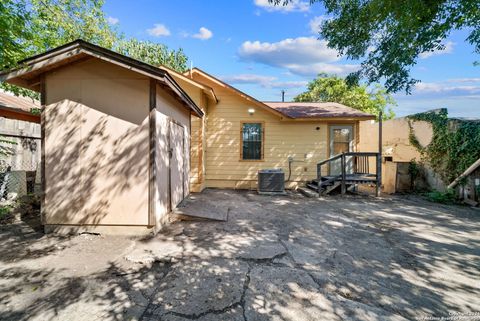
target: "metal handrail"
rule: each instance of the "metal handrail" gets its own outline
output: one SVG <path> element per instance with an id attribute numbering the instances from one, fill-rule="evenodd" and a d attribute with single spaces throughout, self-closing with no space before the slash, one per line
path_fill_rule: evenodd
<path id="1" fill-rule="evenodd" d="M 376 152 L 348 152 L 340 154 L 331 157 L 316 164 L 319 165 L 323 165 L 334 160 L 338 159 L 342 157 L 342 155 L 349 156 L 368 156 L 373 157 L 378 155 L 378 153 Z"/>
<path id="2" fill-rule="evenodd" d="M 380 177 L 379 173 L 380 168 L 381 156 L 378 152 L 347 152 L 345 153 L 339 154 L 317 163 L 317 169 L 318 189 L 319 194 L 325 181 L 322 182 L 322 166 L 333 161 L 340 159 L 341 161 L 341 174 L 335 176 L 326 181 L 328 181 L 337 179 L 341 176 L 341 182 L 342 194 L 346 193 L 346 179 L 347 175 L 346 171 L 347 161 L 346 157 L 354 157 L 353 174 L 362 174 L 371 175 L 376 178 L 377 184 L 377 190 L 380 183 Z M 369 157 L 376 157 L 376 168 L 377 174 L 370 174 L 369 169 Z"/>
<path id="3" fill-rule="evenodd" d="M 334 156 L 329 158 L 329 159 L 324 160 L 316 164 L 318 165 L 316 166 L 320 165 L 320 166 L 325 164 L 329 162 L 337 159 L 343 156 L 341 155 L 343 154 L 339 154 Z"/>

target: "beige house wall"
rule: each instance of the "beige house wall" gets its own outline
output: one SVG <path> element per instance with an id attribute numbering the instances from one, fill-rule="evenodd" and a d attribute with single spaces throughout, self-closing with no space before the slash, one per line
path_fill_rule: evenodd
<path id="1" fill-rule="evenodd" d="M 248 189 L 257 189 L 257 174 L 260 169 L 273 168 L 282 168 L 288 178 L 288 156 L 293 157 L 291 180 L 286 184 L 286 188 L 292 188 L 316 177 L 316 164 L 320 161 L 328 158 L 329 146 L 328 127 L 336 122 L 331 123 L 315 121 L 289 121 L 281 120 L 281 117 L 269 111 L 254 105 L 231 90 L 220 86 L 203 78 L 197 76 L 195 79 L 213 88 L 219 100 L 218 104 L 209 104 L 206 128 L 206 143 L 205 176 L 206 187 Z M 240 140 L 241 122 L 262 122 L 264 126 L 265 137 L 264 142 L 264 160 L 258 161 L 245 161 L 241 160 Z M 249 115 L 248 109 L 253 107 L 255 111 L 253 115 Z M 355 126 L 354 122 L 349 123 Z M 354 133 L 358 132 L 355 128 Z"/>
<path id="2" fill-rule="evenodd" d="M 148 225 L 148 174 L 149 127 L 148 123 L 149 103 L 148 93 L 149 83 L 148 78 L 96 59 L 89 59 L 46 74 L 45 148 L 45 224 L 130 225 Z"/>
<path id="3" fill-rule="evenodd" d="M 176 81 L 202 111 L 203 111 L 205 115 L 202 119 L 193 115 L 191 116 L 190 159 L 190 188 L 192 192 L 201 192 L 205 187 L 205 179 L 204 175 L 205 171 L 205 148 L 206 144 L 205 129 L 207 117 L 207 110 L 209 101 L 202 89 L 187 82 L 172 74 Z"/>
<path id="4" fill-rule="evenodd" d="M 157 85 L 157 108 L 155 117 L 156 119 L 156 134 L 157 138 L 156 153 L 156 185 L 155 198 L 156 202 L 155 209 L 155 222 L 158 229 L 167 222 L 167 215 L 170 211 L 169 196 L 169 166 L 183 166 L 184 170 L 184 176 L 183 180 L 184 190 L 184 197 L 188 196 L 190 187 L 189 180 L 190 170 L 190 111 L 177 101 L 165 93 Z M 184 148 L 183 152 L 185 156 L 184 164 L 171 164 L 169 156 L 169 132 L 172 120 L 184 127 Z"/>
<path id="5" fill-rule="evenodd" d="M 149 78 L 115 65 L 92 58 L 81 62 L 74 63 L 46 74 L 45 145 L 45 207 L 44 222 L 47 231 L 69 232 L 83 230 L 93 230 L 108 233 L 135 234 L 152 232 L 155 225 L 160 226 L 165 220 L 168 209 L 168 140 L 168 122 L 173 119 L 185 127 L 185 178 L 185 195 L 189 193 L 189 164 L 190 110 L 157 85 L 156 129 L 157 133 L 156 152 L 157 180 L 155 186 L 155 210 L 151 218 L 149 214 L 149 179 L 150 175 L 149 156 L 149 119 L 150 107 L 149 94 L 150 82 Z"/>
<path id="6" fill-rule="evenodd" d="M 400 175 L 398 163 L 407 163 L 412 160 L 421 161 L 421 154 L 415 147 L 411 145 L 409 137 L 411 125 L 413 132 L 421 145 L 425 147 L 431 142 L 433 135 L 432 125 L 429 122 L 408 120 L 406 117 L 383 121 L 382 132 L 382 155 L 385 157 L 391 157 L 391 161 L 397 164 L 390 164 L 384 160 L 382 164 L 382 184 L 386 193 L 392 193 L 400 191 L 399 189 L 405 189 L 405 184 L 401 187 L 400 181 L 400 176 L 407 177 L 404 173 Z M 362 121 L 360 124 L 360 131 L 358 147 L 359 151 L 371 151 L 378 150 L 378 123 L 370 121 Z M 427 186 L 434 189 L 443 190 L 445 185 L 432 169 L 425 165 L 424 178 Z"/>
<path id="7" fill-rule="evenodd" d="M 409 126 L 409 122 L 407 118 L 397 118 L 383 122 L 382 131 L 382 142 L 383 156 L 391 156 L 395 162 L 409 162 L 413 159 L 420 160 L 420 154 L 416 148 L 410 144 L 409 137 L 410 131 Z M 360 131 L 358 147 L 359 151 L 378 151 L 378 123 L 371 121 L 361 121 L 359 131 Z M 422 146 L 428 145 L 432 139 L 433 131 L 430 123 L 422 121 L 410 121 L 414 133 Z"/>

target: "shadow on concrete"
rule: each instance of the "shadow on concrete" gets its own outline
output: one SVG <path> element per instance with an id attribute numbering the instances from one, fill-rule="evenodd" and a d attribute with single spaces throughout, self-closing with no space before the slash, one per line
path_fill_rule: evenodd
<path id="1" fill-rule="evenodd" d="M 448 316 L 449 312 L 478 312 L 480 245 L 480 219 L 475 211 L 462 207 L 440 206 L 412 198 L 331 197 L 322 199 L 308 199 L 295 195 L 268 197 L 249 192 L 207 190 L 195 196 L 197 201 L 213 201 L 222 210 L 229 209 L 229 222 L 184 222 L 172 225 L 156 237 L 137 240 L 134 248 L 123 257 L 108 262 L 107 267 L 86 275 L 53 266 L 49 269 L 25 268 L 27 261 L 36 259 L 20 255 L 21 264 L 3 262 L 0 271 L 0 301 L 5 308 L 0 308 L 0 320 L 62 320 L 66 318 L 100 320 L 281 320 L 409 320 L 424 316 Z M 103 259 L 92 253 L 91 258 Z"/>

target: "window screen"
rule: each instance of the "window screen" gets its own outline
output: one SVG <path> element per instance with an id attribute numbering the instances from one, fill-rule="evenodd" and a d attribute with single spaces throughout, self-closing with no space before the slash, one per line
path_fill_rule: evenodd
<path id="1" fill-rule="evenodd" d="M 262 138 L 263 140 L 262 123 L 242 123 L 242 160 L 262 160 Z"/>

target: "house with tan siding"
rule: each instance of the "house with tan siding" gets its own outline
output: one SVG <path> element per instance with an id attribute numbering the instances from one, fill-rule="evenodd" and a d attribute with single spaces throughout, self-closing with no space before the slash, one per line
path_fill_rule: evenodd
<path id="1" fill-rule="evenodd" d="M 286 174 L 286 188 L 294 188 L 316 178 L 318 162 L 345 151 L 358 151 L 360 121 L 375 120 L 374 116 L 337 103 L 261 102 L 200 69 L 195 68 L 183 75 L 170 70 L 170 73 L 202 110 L 206 115 L 202 118 L 192 118 L 191 155 L 191 190 L 197 192 L 207 188 L 257 189 L 257 172 L 262 169 L 281 168 Z M 247 142 L 252 125 L 259 133 L 255 138 L 259 142 Z M 250 145 L 256 145 L 253 149 L 249 151 Z"/>
<path id="2" fill-rule="evenodd" d="M 47 231 L 63 232 L 98 231 L 104 233 L 143 234 L 157 231 L 168 219 L 168 213 L 175 209 L 190 192 L 200 192 L 206 188 L 256 189 L 258 170 L 281 167 L 286 174 L 286 188 L 292 188 L 304 184 L 317 176 L 317 163 L 336 154 L 357 150 L 360 121 L 373 120 L 375 116 L 335 103 L 295 103 L 261 102 L 196 67 L 183 75 L 164 67 L 155 67 L 83 41 L 78 40 L 21 62 L 20 67 L 0 74 L 0 80 L 39 92 L 41 96 L 42 160 L 42 219 Z"/>

